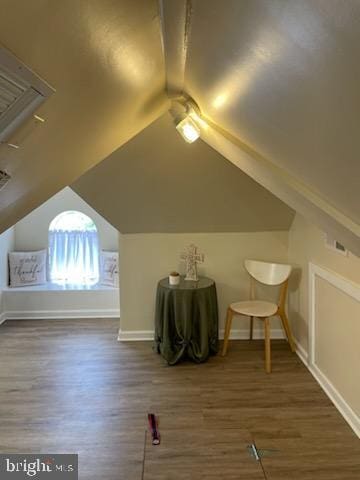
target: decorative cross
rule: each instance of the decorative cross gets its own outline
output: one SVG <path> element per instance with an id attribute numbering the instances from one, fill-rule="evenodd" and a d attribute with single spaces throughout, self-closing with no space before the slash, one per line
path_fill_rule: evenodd
<path id="1" fill-rule="evenodd" d="M 197 247 L 193 244 L 191 244 L 186 247 L 185 251 L 181 254 L 180 258 L 186 262 L 186 275 L 185 280 L 198 281 L 197 270 L 197 263 L 204 262 L 204 254 L 197 253 Z"/>

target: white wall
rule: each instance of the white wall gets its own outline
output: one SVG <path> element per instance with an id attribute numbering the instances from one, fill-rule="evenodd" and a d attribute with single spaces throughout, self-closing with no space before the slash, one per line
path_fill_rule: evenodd
<path id="1" fill-rule="evenodd" d="M 97 227 L 100 241 L 100 248 L 106 250 L 118 251 L 118 231 L 74 192 L 70 187 L 66 187 L 28 215 L 15 225 L 15 250 L 34 250 L 47 248 L 48 244 L 48 233 L 49 225 L 55 216 L 64 211 L 69 210 L 77 210 L 87 215 L 93 220 Z"/>
<path id="2" fill-rule="evenodd" d="M 337 273 L 353 282 L 360 283 L 360 258 L 350 253 L 348 256 L 344 256 L 326 247 L 324 240 L 324 233 L 315 226 L 309 223 L 300 215 L 297 213 L 289 233 L 289 260 L 294 266 L 296 270 L 291 277 L 289 299 L 289 306 L 290 320 L 292 323 L 292 328 L 296 338 L 303 348 L 307 351 L 308 347 L 308 310 L 309 306 L 308 291 L 308 281 L 309 261 Z"/>
<path id="3" fill-rule="evenodd" d="M 179 260 L 180 254 L 189 243 L 195 243 L 205 255 L 205 262 L 199 269 L 199 273 L 213 278 L 216 282 L 219 303 L 220 329 L 224 328 L 224 319 L 227 306 L 232 302 L 249 298 L 249 279 L 243 267 L 244 259 L 250 258 L 281 262 L 286 263 L 288 250 L 288 232 L 259 232 L 253 233 L 171 234 L 134 234 L 120 235 L 120 295 L 121 317 L 120 326 L 122 334 L 126 337 L 126 332 L 147 331 L 151 333 L 154 328 L 154 312 L 156 288 L 159 280 L 168 275 L 170 271 L 175 269 L 183 273 L 185 265 Z M 234 320 L 234 329 L 248 329 L 248 321 L 238 319 Z M 266 290 L 266 297 L 271 298 L 277 298 L 278 289 Z M 276 320 L 271 323 L 276 329 L 279 325 Z"/>
<path id="4" fill-rule="evenodd" d="M 324 233 L 316 227 L 310 224 L 301 216 L 297 214 L 289 234 L 289 256 L 291 263 L 296 266 L 297 272 L 291 279 L 289 302 L 289 316 L 294 334 L 305 355 L 309 354 L 309 368 L 360 438 L 360 396 L 359 379 L 360 357 L 360 258 L 351 254 L 344 256 L 326 247 L 324 240 Z M 342 285 L 349 285 L 348 290 L 358 294 L 350 295 L 342 290 Z M 311 268 L 312 279 L 309 283 L 310 262 L 316 266 Z M 313 271 L 325 272 L 325 277 L 321 277 Z M 309 352 L 311 343 L 313 344 L 313 351 Z"/>
<path id="5" fill-rule="evenodd" d="M 8 267 L 8 253 L 14 249 L 15 239 L 14 231 L 14 227 L 12 227 L 0 235 L 0 320 L 3 309 L 3 296 L 2 291 L 8 284 L 9 279 L 8 278 L 9 274 Z"/>
<path id="6" fill-rule="evenodd" d="M 315 352 L 314 363 L 341 393 L 359 419 L 360 428 L 360 377 L 359 371 L 360 365 L 360 301 L 337 287 L 335 278 L 335 285 L 320 277 L 315 277 L 314 313 L 315 337 L 314 347 Z M 360 294 L 360 283 L 357 290 Z"/>

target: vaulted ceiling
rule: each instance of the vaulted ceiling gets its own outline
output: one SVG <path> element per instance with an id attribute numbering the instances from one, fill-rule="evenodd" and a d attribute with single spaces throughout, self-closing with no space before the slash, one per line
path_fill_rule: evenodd
<path id="1" fill-rule="evenodd" d="M 217 124 L 257 152 L 308 185 L 335 207 L 356 222 L 360 224 L 360 147 L 359 126 L 360 98 L 360 62 L 358 61 L 360 40 L 360 2 L 349 0 L 342 2 L 331 0 L 244 0 L 240 1 L 194 0 L 191 18 L 191 29 L 184 80 L 184 90 L 196 99 L 204 114 Z"/>
<path id="2" fill-rule="evenodd" d="M 0 146 L 0 168 L 6 168 L 13 178 L 0 192 L 0 228 L 4 229 L 65 185 L 71 183 L 164 113 L 170 106 L 168 98 L 182 94 L 195 99 L 209 128 L 201 132 L 203 141 L 280 199 L 335 236 L 356 253 L 360 254 L 360 167 L 357 117 L 360 105 L 359 80 L 360 3 L 356 0 L 341 2 L 334 0 L 190 0 L 162 0 L 159 5 L 155 0 L 86 0 L 51 2 L 44 0 L 0 0 L 0 42 L 58 90 L 40 110 L 47 123 L 34 129 L 28 125 L 17 133 L 21 149 L 11 152 L 7 146 Z M 125 152 L 134 148 L 125 146 L 82 179 L 77 184 L 86 197 L 85 187 L 94 188 L 94 171 L 103 185 L 110 174 L 107 167 L 119 157 L 124 179 L 135 166 L 124 168 Z M 201 163 L 215 155 L 201 146 Z M 219 176 L 219 188 L 224 189 L 228 180 Z M 97 198 L 102 209 L 108 201 Z M 260 191 L 254 184 L 253 197 Z M 214 212 L 214 224 L 221 222 Z M 162 210 L 165 220 L 171 214 Z M 163 134 L 170 128 L 168 122 Z M 193 224 L 189 219 L 189 232 Z"/>
<path id="3" fill-rule="evenodd" d="M 168 102 L 165 92 L 165 73 L 160 31 L 160 22 L 157 2 L 150 0 L 131 1 L 107 0 L 62 0 L 58 1 L 38 0 L 0 0 L 0 43 L 50 84 L 56 91 L 37 113 L 46 120 L 42 125 L 29 121 L 11 137 L 11 142 L 20 145 L 18 151 L 0 144 L 0 169 L 5 169 L 13 178 L 0 192 L 0 229 L 4 230 L 65 186 L 69 184 L 145 127 L 168 108 Z"/>
<path id="4" fill-rule="evenodd" d="M 360 3 L 356 0 L 341 2 L 334 0 L 229 0 L 222 2 L 215 0 L 194 0 L 185 2 L 163 1 L 163 16 L 168 92 L 175 95 L 180 89 L 197 102 L 204 118 L 212 127 L 202 132 L 203 140 L 284 201 L 360 255 L 360 171 L 357 117 L 360 105 L 359 79 L 360 65 L 354 60 L 359 56 L 360 34 Z M 183 30 L 178 27 L 180 18 Z"/>

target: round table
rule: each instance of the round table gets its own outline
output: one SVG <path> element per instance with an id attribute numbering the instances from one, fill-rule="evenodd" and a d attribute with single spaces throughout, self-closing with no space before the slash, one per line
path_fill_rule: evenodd
<path id="1" fill-rule="evenodd" d="M 211 278 L 200 277 L 198 281 L 188 281 L 181 277 L 179 286 L 171 286 L 167 277 L 158 282 L 156 301 L 155 322 L 155 342 L 157 351 L 165 358 L 170 365 L 174 365 L 186 356 L 196 362 L 205 362 L 209 356 L 218 352 L 218 310 L 216 288 L 215 282 Z"/>

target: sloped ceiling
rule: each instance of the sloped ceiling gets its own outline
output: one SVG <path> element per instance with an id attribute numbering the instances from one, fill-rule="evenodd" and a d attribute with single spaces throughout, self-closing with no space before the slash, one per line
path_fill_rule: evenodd
<path id="1" fill-rule="evenodd" d="M 360 198 L 359 188 L 360 166 L 359 158 L 360 146 L 357 133 L 360 102 L 359 80 L 360 66 L 358 61 L 360 33 L 360 3 L 356 0 L 343 2 L 323 0 L 229 0 L 222 2 L 215 0 L 163 0 L 163 27 L 166 51 L 171 53 L 170 60 L 166 57 L 168 95 L 177 96 L 179 90 L 196 101 L 204 118 L 212 127 L 202 133 L 202 139 L 261 184 L 313 222 L 342 242 L 360 256 Z M 175 18 L 181 20 L 184 29 L 175 28 Z"/>
<path id="2" fill-rule="evenodd" d="M 37 113 L 47 120 L 43 125 L 29 121 L 10 140 L 21 147 L 16 151 L 4 145 L 0 145 L 0 168 L 11 174 L 12 179 L 0 192 L 0 231 L 4 230 L 95 164 L 103 159 L 122 144 L 145 127 L 169 107 L 165 92 L 165 74 L 160 31 L 158 4 L 156 0 L 103 0 L 96 1 L 82 0 L 62 0 L 58 1 L 38 0 L 0 0 L 0 43 L 55 88 L 56 92 Z"/>
<path id="3" fill-rule="evenodd" d="M 354 221 L 360 224 L 360 142 L 359 138 L 360 78 L 359 46 L 360 42 L 360 2 L 356 0 L 341 2 L 329 0 L 229 0 L 222 2 L 215 0 L 192 0 L 190 40 L 188 44 L 184 86 L 184 90 L 198 102 L 205 115 L 260 154 L 291 173 L 318 192 L 329 202 Z"/>
<path id="4" fill-rule="evenodd" d="M 185 143 L 176 130 L 170 114 L 165 114 L 127 143 L 76 181 L 71 187 L 90 205 L 102 215 L 122 233 L 153 232 L 224 232 L 280 230 L 287 230 L 291 224 L 295 212 L 201 140 L 191 145 Z"/>

